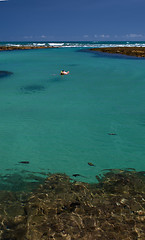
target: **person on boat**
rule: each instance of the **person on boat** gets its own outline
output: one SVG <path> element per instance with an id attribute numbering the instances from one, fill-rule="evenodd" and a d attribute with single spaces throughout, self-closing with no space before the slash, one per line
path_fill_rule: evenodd
<path id="1" fill-rule="evenodd" d="M 69 71 L 66 72 L 65 70 L 62 70 L 60 74 L 61 75 L 65 75 L 69 74 Z"/>

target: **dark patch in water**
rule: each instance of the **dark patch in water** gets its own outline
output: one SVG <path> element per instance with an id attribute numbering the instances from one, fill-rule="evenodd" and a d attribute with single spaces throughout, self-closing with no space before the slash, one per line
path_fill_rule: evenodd
<path id="1" fill-rule="evenodd" d="M 86 177 L 80 174 L 74 174 L 71 176 L 76 177 L 81 177 L 86 178 Z"/>
<path id="2" fill-rule="evenodd" d="M 76 177 L 81 176 L 80 174 L 73 174 L 72 176 Z"/>
<path id="3" fill-rule="evenodd" d="M 108 133 L 108 135 L 118 135 L 115 133 Z"/>
<path id="4" fill-rule="evenodd" d="M 7 71 L 0 71 L 0 78 L 2 78 L 12 75 L 14 73 Z"/>
<path id="5" fill-rule="evenodd" d="M 27 85 L 29 86 L 25 86 L 20 88 L 21 90 L 22 91 L 26 94 L 38 92 L 44 91 L 45 89 L 46 88 L 42 85 Z"/>
<path id="6" fill-rule="evenodd" d="M 61 78 L 60 77 L 56 77 L 56 78 L 51 79 L 51 82 L 60 82 L 61 80 Z"/>
<path id="7" fill-rule="evenodd" d="M 69 64 L 67 66 L 75 67 L 80 65 L 78 64 Z"/>
<path id="8" fill-rule="evenodd" d="M 43 172 L 41 175 L 41 172 L 37 173 L 38 172 L 34 172 L 22 170 L 23 171 L 12 173 L 7 174 L 3 175 L 0 175 L 0 193 L 2 190 L 13 191 L 11 192 L 23 191 L 28 192 L 33 190 L 37 188 L 38 186 L 39 185 L 44 182 L 46 175 L 48 176 L 48 174 L 44 175 Z"/>
<path id="9" fill-rule="evenodd" d="M 29 164 L 29 161 L 20 161 L 22 162 L 18 162 L 24 164 Z"/>
<path id="10" fill-rule="evenodd" d="M 89 162 L 88 161 L 88 165 L 91 166 L 95 166 L 93 163 Z"/>
<path id="11" fill-rule="evenodd" d="M 59 75 L 58 77 L 52 78 L 46 81 L 49 83 L 58 84 L 60 84 L 64 81 L 66 81 L 65 75 Z"/>

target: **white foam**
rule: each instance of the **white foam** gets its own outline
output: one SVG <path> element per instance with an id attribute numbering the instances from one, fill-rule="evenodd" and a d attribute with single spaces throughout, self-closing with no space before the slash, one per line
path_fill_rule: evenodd
<path id="1" fill-rule="evenodd" d="M 19 47 L 24 46 L 43 46 L 45 47 L 50 46 L 68 48 L 98 48 L 115 47 L 145 47 L 145 42 L 128 42 L 130 41 L 124 42 L 99 42 L 95 41 L 97 42 L 47 42 L 39 42 L 27 43 L 23 45 L 24 44 L 16 43 L 9 43 L 5 45 L 8 46 L 15 46 Z"/>
<path id="2" fill-rule="evenodd" d="M 24 45 L 18 44 L 6 44 L 6 46 L 13 47 L 19 47 Z"/>
<path id="3" fill-rule="evenodd" d="M 43 43 L 33 43 L 33 46 L 45 46 L 47 44 Z"/>
<path id="4" fill-rule="evenodd" d="M 47 43 L 51 46 L 63 46 L 65 44 L 63 43 Z"/>

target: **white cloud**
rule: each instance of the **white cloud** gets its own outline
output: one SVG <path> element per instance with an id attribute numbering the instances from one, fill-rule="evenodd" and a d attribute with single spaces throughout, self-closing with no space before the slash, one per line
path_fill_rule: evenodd
<path id="1" fill-rule="evenodd" d="M 90 36 L 86 34 L 87 35 L 82 36 L 85 38 L 88 38 Z"/>
<path id="2" fill-rule="evenodd" d="M 24 36 L 24 39 L 32 39 L 34 37 L 32 36 Z"/>
<path id="3" fill-rule="evenodd" d="M 105 38 L 109 38 L 110 36 L 111 35 L 107 35 L 103 34 L 98 37 Z"/>
<path id="4" fill-rule="evenodd" d="M 126 37 L 129 38 L 142 38 L 144 36 L 141 34 L 136 34 L 130 33 L 132 34 L 126 34 Z"/>
<path id="5" fill-rule="evenodd" d="M 43 39 L 47 37 L 48 36 L 42 35 L 41 34 L 41 38 L 43 38 Z"/>
<path id="6" fill-rule="evenodd" d="M 100 39 L 104 39 L 104 40 L 109 38 L 112 37 L 108 34 L 94 34 L 94 38 L 102 40 Z"/>

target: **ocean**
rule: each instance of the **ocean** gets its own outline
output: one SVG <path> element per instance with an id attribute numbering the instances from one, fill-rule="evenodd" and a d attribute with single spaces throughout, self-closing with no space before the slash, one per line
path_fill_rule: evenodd
<path id="1" fill-rule="evenodd" d="M 0 51 L 0 71 L 7 71 L 13 73 L 7 76 L 0 76 L 0 161 L 1 165 L 0 172 L 0 189 L 15 189 L 18 175 L 24 178 L 28 175 L 47 176 L 48 173 L 64 173 L 76 180 L 73 175 L 77 174 L 77 181 L 92 183 L 97 181 L 95 176 L 103 174 L 104 169 L 135 169 L 135 171 L 140 171 L 145 170 L 145 149 L 144 145 L 145 133 L 145 60 L 140 58 L 89 52 L 89 48 L 94 47 L 137 46 L 145 46 L 145 42 L 29 42 L 20 42 L 12 43 L 5 42 L 0 45 L 12 45 L 55 46 L 59 48 L 7 51 Z M 59 72 L 63 69 L 71 73 L 62 77 Z M 26 180 L 31 182 L 31 178 Z"/>

